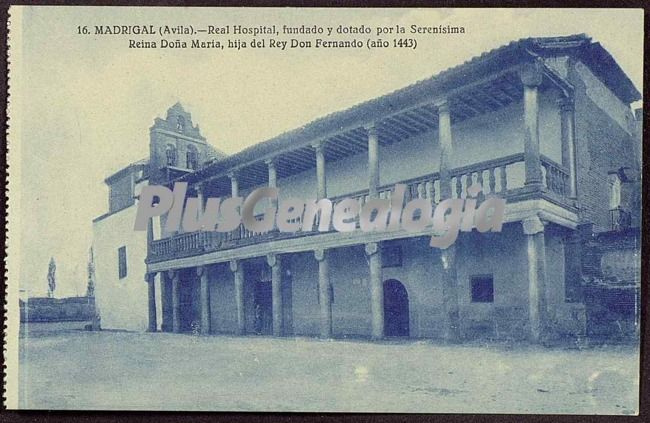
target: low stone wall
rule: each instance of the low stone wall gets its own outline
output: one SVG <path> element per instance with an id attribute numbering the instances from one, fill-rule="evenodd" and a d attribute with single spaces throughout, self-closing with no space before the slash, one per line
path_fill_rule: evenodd
<path id="1" fill-rule="evenodd" d="M 23 337 L 27 336 L 32 337 L 54 335 L 58 334 L 62 332 L 93 330 L 93 323 L 89 321 L 53 321 L 51 322 L 21 322 L 19 336 Z"/>
<path id="2" fill-rule="evenodd" d="M 591 338 L 600 338 L 609 341 L 613 340 L 638 339 L 640 318 L 640 283 L 641 233 L 639 228 L 627 228 L 623 230 L 604 232 L 585 237 L 583 242 L 582 271 L 587 319 L 587 335 Z"/>
<path id="3" fill-rule="evenodd" d="M 623 287 L 593 286 L 586 289 L 585 301 L 587 313 L 587 335 L 592 338 L 614 340 L 638 339 L 640 319 L 640 297 L 638 287 L 627 286 Z"/>
<path id="4" fill-rule="evenodd" d="M 30 298 L 26 301 L 20 301 L 20 319 L 22 323 L 52 322 L 91 321 L 95 319 L 96 311 L 94 298 L 84 297 L 54 298 L 48 298 L 37 297 Z"/>

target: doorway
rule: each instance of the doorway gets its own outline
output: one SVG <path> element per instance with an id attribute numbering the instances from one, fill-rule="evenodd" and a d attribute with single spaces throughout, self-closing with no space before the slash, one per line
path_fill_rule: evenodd
<path id="1" fill-rule="evenodd" d="M 180 313 L 180 325 L 181 332 L 197 332 L 199 331 L 201 315 L 200 306 L 200 295 L 198 278 L 197 278 L 187 272 L 182 275 L 181 283 L 179 287 Z"/>
<path id="2" fill-rule="evenodd" d="M 383 283 L 384 293 L 384 330 L 385 336 L 409 336 L 409 305 L 408 294 L 405 287 L 400 281 L 393 279 L 389 279 Z"/>
<path id="3" fill-rule="evenodd" d="M 269 281 L 259 281 L 255 283 L 254 296 L 254 313 L 255 318 L 254 323 L 254 329 L 256 334 L 263 335 L 272 335 L 272 283 Z"/>

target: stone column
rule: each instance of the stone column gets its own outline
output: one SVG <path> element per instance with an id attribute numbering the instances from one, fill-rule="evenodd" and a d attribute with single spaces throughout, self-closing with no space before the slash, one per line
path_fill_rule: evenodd
<path id="1" fill-rule="evenodd" d="M 440 250 L 440 254 L 442 269 L 441 280 L 442 278 L 442 288 L 443 304 L 446 320 L 446 325 L 444 337 L 447 341 L 454 342 L 458 341 L 461 335 L 460 326 L 459 308 L 458 297 L 458 285 L 456 257 L 457 253 L 455 244 L 448 247 L 448 248 Z"/>
<path id="2" fill-rule="evenodd" d="M 271 159 L 266 159 L 265 162 L 268 168 L 268 187 L 273 188 L 277 188 L 277 161 L 276 157 Z M 277 208 L 277 200 L 273 199 L 271 202 L 272 206 Z"/>
<path id="3" fill-rule="evenodd" d="M 325 161 L 324 150 L 325 146 L 323 141 L 320 141 L 311 145 L 313 146 L 315 152 L 316 160 L 317 189 L 317 199 L 319 200 L 327 197 L 326 175 L 325 166 Z"/>
<path id="4" fill-rule="evenodd" d="M 228 176 L 231 182 L 231 197 L 238 197 L 239 195 L 238 177 L 237 173 L 234 171 L 228 173 Z M 240 224 L 236 231 L 241 233 L 242 226 Z"/>
<path id="5" fill-rule="evenodd" d="M 169 277 L 172 281 L 172 321 L 172 331 L 175 333 L 179 333 L 181 329 L 180 310 L 180 287 L 179 272 L 175 270 L 169 270 L 168 273 Z"/>
<path id="6" fill-rule="evenodd" d="M 575 131 L 574 126 L 575 120 L 574 103 L 573 98 L 563 97 L 559 102 L 561 121 L 562 164 L 565 167 L 569 170 L 569 178 L 567 192 L 569 198 L 576 199 L 577 195 L 576 150 L 575 139 Z"/>
<path id="7" fill-rule="evenodd" d="M 155 286 L 155 273 L 145 273 L 145 280 L 148 285 L 148 332 L 157 332 L 157 316 L 156 309 Z"/>
<path id="8" fill-rule="evenodd" d="M 538 61 L 528 64 L 523 67 L 520 75 L 524 90 L 524 148 L 525 170 L 525 186 L 542 187 L 542 175 L 540 153 L 539 130 L 538 126 L 539 120 L 538 93 L 538 88 L 542 82 L 542 64 Z"/>
<path id="9" fill-rule="evenodd" d="M 368 137 L 368 180 L 369 198 L 376 198 L 379 184 L 380 173 L 379 172 L 379 150 L 378 133 L 376 127 L 373 125 L 366 128 Z"/>
<path id="10" fill-rule="evenodd" d="M 237 173 L 235 172 L 232 172 L 228 173 L 228 176 L 231 181 L 231 197 L 237 197 L 238 195 L 238 180 Z"/>
<path id="11" fill-rule="evenodd" d="M 169 294 L 170 290 L 170 280 L 168 276 L 168 272 L 161 272 L 160 275 L 161 285 L 160 283 L 161 297 L 161 305 L 162 313 L 161 332 L 170 332 L 172 327 L 171 321 L 172 313 L 172 308 L 170 302 L 171 298 Z"/>
<path id="12" fill-rule="evenodd" d="M 314 252 L 319 268 L 319 288 L 320 310 L 320 332 L 321 338 L 331 338 L 332 334 L 332 317 L 330 289 L 329 264 L 328 251 L 326 250 L 319 249 Z"/>
<path id="13" fill-rule="evenodd" d="M 201 317 L 201 325 L 200 330 L 201 334 L 210 334 L 210 321 L 209 278 L 207 266 L 198 266 L 196 269 L 197 275 L 200 279 L 200 295 Z"/>
<path id="14" fill-rule="evenodd" d="M 173 311 L 172 280 L 174 271 L 166 271 L 161 273 L 161 288 L 162 310 L 163 315 L 162 324 L 162 330 L 165 332 L 173 332 Z"/>
<path id="15" fill-rule="evenodd" d="M 200 184 L 196 186 L 196 191 L 199 204 L 198 212 L 197 213 L 198 219 L 202 218 L 205 205 L 204 201 L 203 188 Z"/>
<path id="16" fill-rule="evenodd" d="M 282 293 L 282 286 L 281 263 L 280 257 L 273 253 L 267 255 L 267 264 L 271 267 L 272 283 L 272 303 L 273 325 L 273 336 L 283 336 L 283 316 Z"/>
<path id="17" fill-rule="evenodd" d="M 546 267 L 545 248 L 544 225 L 537 215 L 526 219 L 522 223 L 525 236 L 526 234 L 528 271 L 529 301 L 530 339 L 534 342 L 539 342 L 544 335 L 546 320 Z"/>
<path id="18" fill-rule="evenodd" d="M 149 218 L 147 222 L 147 230 L 146 234 L 147 236 L 147 256 L 149 256 L 151 252 L 151 246 L 154 240 L 153 219 L 154 218 Z"/>
<path id="19" fill-rule="evenodd" d="M 235 296 L 237 319 L 237 334 L 241 335 L 245 334 L 245 319 L 244 296 L 244 280 L 243 263 L 236 259 L 230 261 L 230 269 L 233 273 L 234 278 Z"/>
<path id="20" fill-rule="evenodd" d="M 452 198 L 452 188 L 450 171 L 452 166 L 451 161 L 453 150 L 451 126 L 450 111 L 449 106 L 446 99 L 436 103 L 438 111 L 438 127 L 440 151 L 440 196 L 441 200 Z"/>
<path id="21" fill-rule="evenodd" d="M 444 338 L 449 341 L 455 342 L 460 338 L 459 311 L 457 287 L 456 246 L 452 245 L 440 252 L 442 271 L 441 277 L 442 281 L 443 304 L 446 320 Z M 450 111 L 447 99 L 442 99 L 435 104 L 438 110 L 438 134 L 440 149 L 440 196 L 441 200 L 453 198 L 453 191 L 451 177 L 453 150 L 453 142 Z"/>
<path id="22" fill-rule="evenodd" d="M 372 242 L 365 245 L 365 252 L 369 259 L 370 277 L 371 303 L 372 327 L 372 339 L 382 339 L 384 335 L 384 299 L 382 275 L 382 262 L 380 246 L 378 243 Z"/>

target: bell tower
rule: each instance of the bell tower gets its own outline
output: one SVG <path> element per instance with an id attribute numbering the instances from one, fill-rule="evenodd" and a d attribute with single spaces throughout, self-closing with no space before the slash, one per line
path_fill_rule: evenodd
<path id="1" fill-rule="evenodd" d="M 157 184 L 163 184 L 183 174 L 197 170 L 205 163 L 215 156 L 215 151 L 212 147 L 200 133 L 199 126 L 193 124 L 191 116 L 178 101 L 167 112 L 165 119 L 156 118 L 153 125 L 150 129 L 150 183 Z"/>

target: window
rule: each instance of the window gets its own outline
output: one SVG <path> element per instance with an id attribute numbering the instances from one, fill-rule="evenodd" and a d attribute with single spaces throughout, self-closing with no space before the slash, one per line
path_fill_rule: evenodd
<path id="1" fill-rule="evenodd" d="M 119 278 L 122 279 L 126 277 L 127 275 L 127 263 L 126 248 L 127 247 L 123 246 L 118 248 L 118 268 Z"/>
<path id="2" fill-rule="evenodd" d="M 493 281 L 493 275 L 480 275 L 471 277 L 471 301 L 474 302 L 489 303 L 494 302 Z"/>
<path id="3" fill-rule="evenodd" d="M 608 178 L 609 188 L 610 210 L 613 210 L 619 208 L 621 204 L 621 180 L 619 174 L 615 172 L 611 172 L 613 173 L 609 173 Z"/>
<path id="4" fill-rule="evenodd" d="M 402 250 L 401 246 L 397 245 L 386 245 L 382 247 L 381 255 L 382 254 L 382 268 L 397 267 L 402 267 Z"/>
<path id="5" fill-rule="evenodd" d="M 176 166 L 177 162 L 177 153 L 176 148 L 175 146 L 171 144 L 167 144 L 166 149 L 166 154 L 167 166 Z"/>
<path id="6" fill-rule="evenodd" d="M 177 119 L 176 128 L 179 132 L 183 132 L 185 125 L 185 121 L 184 117 L 180 116 L 178 116 Z"/>
<path id="7" fill-rule="evenodd" d="M 196 170 L 198 167 L 198 152 L 195 146 L 191 145 L 188 145 L 187 148 L 186 158 L 187 164 L 187 168 L 189 169 Z"/>

